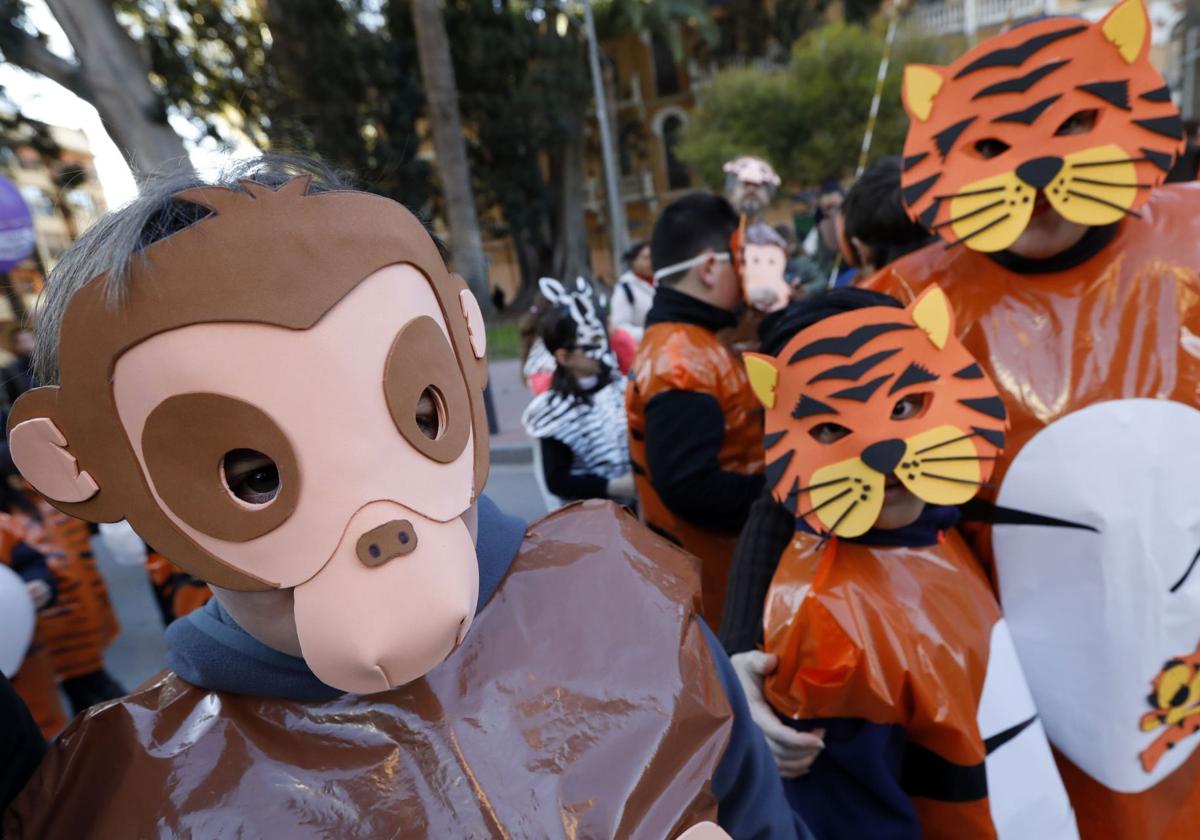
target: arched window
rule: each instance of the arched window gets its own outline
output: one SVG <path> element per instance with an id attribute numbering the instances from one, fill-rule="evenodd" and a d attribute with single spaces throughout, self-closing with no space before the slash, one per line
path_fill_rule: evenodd
<path id="1" fill-rule="evenodd" d="M 655 75 L 657 97 L 664 97 L 679 93 L 680 88 L 678 71 L 674 56 L 668 44 L 656 33 L 652 38 L 652 47 Z"/>
<path id="2" fill-rule="evenodd" d="M 672 191 L 689 188 L 690 184 L 690 173 L 686 165 L 677 157 L 676 150 L 684 124 L 684 120 L 680 115 L 672 114 L 663 119 L 661 133 L 666 162 L 668 189 Z"/>

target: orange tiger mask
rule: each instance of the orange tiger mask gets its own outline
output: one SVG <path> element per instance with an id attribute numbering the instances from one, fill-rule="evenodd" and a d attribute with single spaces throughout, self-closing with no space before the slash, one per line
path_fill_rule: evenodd
<path id="1" fill-rule="evenodd" d="M 1164 80 L 1148 59 L 1152 31 L 1143 0 L 1124 0 L 1097 23 L 1075 18 L 1050 18 L 1023 25 L 983 42 L 947 67 L 909 65 L 903 74 L 903 102 L 911 122 L 903 153 L 902 198 L 911 217 L 950 242 L 988 253 L 1009 248 L 1019 237 L 1035 214 L 1052 209 L 1070 221 L 1088 226 L 1107 225 L 1135 212 L 1164 178 L 1184 146 L 1183 127 Z"/>
<path id="2" fill-rule="evenodd" d="M 941 288 L 931 286 L 907 308 L 880 306 L 862 308 L 827 318 L 797 333 L 777 356 L 744 353 L 751 386 L 765 407 L 766 479 L 775 499 L 818 533 L 854 538 L 871 529 L 881 513 L 887 484 L 893 476 L 919 499 L 937 505 L 961 504 L 972 498 L 989 478 L 1005 437 L 1006 411 L 993 383 L 955 336 L 952 310 Z"/>
<path id="3" fill-rule="evenodd" d="M 1162 726 L 1166 729 L 1139 755 L 1144 770 L 1151 773 L 1166 753 L 1180 742 L 1200 731 L 1200 644 L 1192 654 L 1166 662 L 1152 682 L 1152 690 L 1147 699 L 1153 711 L 1143 714 L 1140 723 L 1143 732 L 1152 732 Z"/>

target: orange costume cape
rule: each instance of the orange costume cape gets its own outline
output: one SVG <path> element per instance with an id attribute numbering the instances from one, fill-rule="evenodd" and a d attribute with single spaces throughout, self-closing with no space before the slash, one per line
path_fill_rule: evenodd
<path id="1" fill-rule="evenodd" d="M 1051 266 L 1049 273 L 1019 273 L 976 251 L 935 244 L 896 262 L 865 284 L 908 300 L 935 281 L 951 300 L 962 341 L 994 380 L 1007 407 L 1011 425 L 1006 453 L 996 467 L 1000 516 L 979 544 L 994 553 L 1000 599 L 1045 729 L 1056 749 L 1084 838 L 1155 840 L 1200 836 L 1200 670 L 1191 664 L 1200 636 L 1200 572 L 1195 563 L 1200 529 L 1200 337 L 1200 184 L 1157 188 L 1137 219 L 1126 219 L 1113 228 L 1094 228 L 1072 253 L 1074 264 Z"/>
<path id="2" fill-rule="evenodd" d="M 985 575 L 957 532 L 950 531 L 935 545 L 924 547 L 879 546 L 800 533 L 782 556 L 763 614 L 765 651 L 779 655 L 779 668 L 764 684 L 769 702 L 784 716 L 796 719 L 857 719 L 904 728 L 907 739 L 901 783 L 915 806 L 923 837 L 933 840 L 1023 837 L 1045 839 L 1076 837 L 1075 825 L 1008 633 Z"/>
<path id="3" fill-rule="evenodd" d="M 711 627 L 719 627 L 730 564 L 737 541 L 737 534 L 715 531 L 687 521 L 671 512 L 657 495 L 647 466 L 645 408 L 655 396 L 672 390 L 708 393 L 717 399 L 725 416 L 725 435 L 717 458 L 720 470 L 750 474 L 762 471 L 763 456 L 760 408 L 739 358 L 711 331 L 692 324 L 668 322 L 651 325 L 645 333 L 631 372 L 631 381 L 626 398 L 633 469 L 643 520 L 655 531 L 682 546 L 701 560 L 703 615 Z"/>

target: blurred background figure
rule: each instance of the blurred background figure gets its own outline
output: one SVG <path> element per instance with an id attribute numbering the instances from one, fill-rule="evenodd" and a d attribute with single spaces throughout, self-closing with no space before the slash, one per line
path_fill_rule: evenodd
<path id="1" fill-rule="evenodd" d="M 32 374 L 30 365 L 34 346 L 34 330 L 28 326 L 22 325 L 12 329 L 11 333 L 14 361 L 0 369 L 0 379 L 3 383 L 9 406 L 22 394 L 33 386 Z"/>
<path id="2" fill-rule="evenodd" d="M 580 327 L 571 310 L 562 305 L 549 310 L 541 320 L 539 337 L 556 362 L 549 389 L 536 397 L 525 410 L 522 421 L 540 456 L 541 477 L 547 490 L 561 502 L 592 498 L 609 498 L 627 503 L 635 497 L 630 461 L 625 410 L 625 379 L 614 372 L 605 361 L 602 344 L 581 342 Z"/>
<path id="3" fill-rule="evenodd" d="M 622 257 L 627 269 L 620 277 L 614 290 L 611 305 L 610 326 L 614 339 L 617 331 L 623 331 L 631 337 L 635 345 L 641 340 L 645 327 L 645 318 L 653 302 L 655 289 L 649 241 L 641 240 L 633 244 Z"/>
<path id="4" fill-rule="evenodd" d="M 901 200 L 901 160 L 899 156 L 887 156 L 871 164 L 846 194 L 838 222 L 840 243 L 844 262 L 853 269 L 838 276 L 837 286 L 849 285 L 858 276 L 867 277 L 896 259 L 933 241 L 933 235 L 921 225 L 909 219 Z"/>
<path id="5" fill-rule="evenodd" d="M 802 272 L 808 277 L 822 277 L 820 286 L 813 281 L 806 279 L 805 286 L 811 288 L 822 288 L 829 285 L 839 255 L 836 220 L 844 201 L 844 191 L 837 179 L 827 178 L 821 184 L 817 194 L 814 211 L 814 224 L 803 243 Z"/>
<path id="6" fill-rule="evenodd" d="M 725 196 L 738 213 L 748 217 L 748 222 L 758 220 L 771 202 L 775 191 L 781 183 L 780 177 L 769 163 L 760 158 L 749 156 L 742 156 L 727 162 L 722 167 L 726 176 L 725 187 Z"/>

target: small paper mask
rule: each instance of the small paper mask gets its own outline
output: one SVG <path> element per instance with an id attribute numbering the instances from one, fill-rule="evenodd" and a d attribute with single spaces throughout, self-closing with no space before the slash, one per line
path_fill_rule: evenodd
<path id="1" fill-rule="evenodd" d="M 763 221 L 748 223 L 743 215 L 741 234 L 736 237 L 732 246 L 737 257 L 735 266 L 740 276 L 744 298 L 747 304 L 762 312 L 772 312 L 784 308 L 790 299 L 790 289 L 786 281 L 787 254 L 786 243 L 778 233 Z"/>
<path id="2" fill-rule="evenodd" d="M 994 385 L 954 335 L 953 315 L 943 291 L 933 285 L 906 309 L 881 306 L 858 309 L 822 320 L 794 336 L 778 357 L 749 353 L 743 354 L 753 390 L 765 407 L 766 478 L 774 498 L 818 533 L 854 538 L 875 525 L 883 506 L 885 490 L 892 477 L 919 498 L 930 504 L 951 505 L 967 502 L 990 477 L 995 459 L 1004 443 L 1007 413 Z"/>
<path id="3" fill-rule="evenodd" d="M 908 65 L 902 84 L 904 106 L 911 120 L 904 150 L 902 194 L 909 216 L 950 242 L 988 253 L 1006 249 L 1016 241 L 1035 215 L 1052 210 L 1070 221 L 1087 226 L 1106 225 L 1133 215 L 1164 178 L 1184 146 L 1183 127 L 1166 84 L 1149 59 L 1151 29 L 1143 0 L 1123 0 L 1098 23 L 1063 16 L 1038 20 L 988 39 L 947 67 Z"/>

